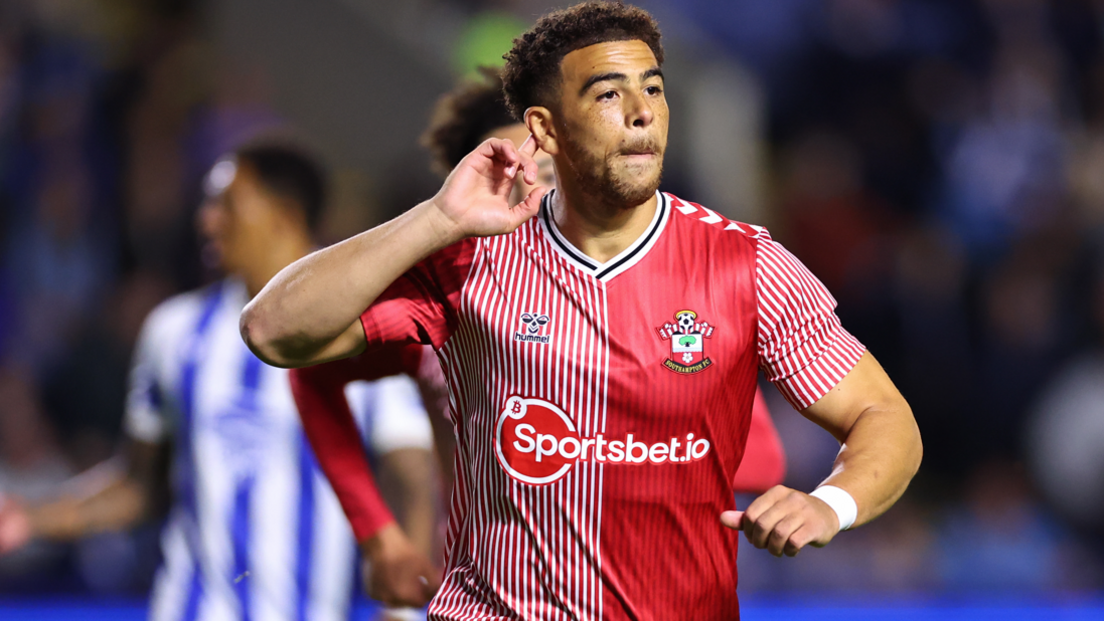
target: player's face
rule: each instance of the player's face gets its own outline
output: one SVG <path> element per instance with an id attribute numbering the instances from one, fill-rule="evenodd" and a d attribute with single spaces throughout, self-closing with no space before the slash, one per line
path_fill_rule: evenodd
<path id="1" fill-rule="evenodd" d="M 280 230 L 281 208 L 260 183 L 254 172 L 247 166 L 240 166 L 229 160 L 223 160 L 212 169 L 207 182 L 207 197 L 197 215 L 200 231 L 205 239 L 203 251 L 204 260 L 228 273 L 240 273 L 257 262 L 257 258 L 265 255 L 265 247 Z"/>
<path id="2" fill-rule="evenodd" d="M 512 197 L 512 204 L 517 204 L 536 187 L 541 186 L 548 188 L 555 188 L 555 173 L 552 156 L 539 149 L 534 155 L 534 159 L 539 168 L 538 177 L 535 184 L 531 185 L 525 182 L 522 175 L 517 176 Z M 497 128 L 482 137 L 483 140 L 490 138 L 506 139 L 511 141 L 516 147 L 520 147 L 529 136 L 530 132 L 524 124 L 518 123 Z"/>
<path id="3" fill-rule="evenodd" d="M 557 141 L 565 160 L 556 159 L 560 175 L 573 174 L 582 190 L 599 195 L 610 205 L 634 207 L 651 198 L 659 186 L 667 137 L 669 113 L 664 93 L 664 81 L 655 57 L 648 45 L 639 40 L 598 43 L 566 54 L 561 65 L 561 93 L 556 125 L 564 138 Z"/>

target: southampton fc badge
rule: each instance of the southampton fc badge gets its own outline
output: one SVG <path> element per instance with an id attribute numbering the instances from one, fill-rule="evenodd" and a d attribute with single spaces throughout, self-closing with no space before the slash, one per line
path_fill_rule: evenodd
<path id="1" fill-rule="evenodd" d="M 662 340 L 671 340 L 671 356 L 663 362 L 664 366 L 673 371 L 687 374 L 700 372 L 714 363 L 704 355 L 704 340 L 711 337 L 715 327 L 706 322 L 697 322 L 697 313 L 692 310 L 683 310 L 675 313 L 675 323 L 667 323 L 656 329 Z"/>

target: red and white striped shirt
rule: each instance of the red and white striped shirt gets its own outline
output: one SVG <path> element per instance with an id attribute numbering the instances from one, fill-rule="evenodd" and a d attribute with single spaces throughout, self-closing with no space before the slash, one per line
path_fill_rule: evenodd
<path id="1" fill-rule="evenodd" d="M 737 619 L 737 533 L 721 526 L 718 514 L 735 506 L 730 484 L 744 453 L 759 368 L 798 410 L 810 406 L 842 379 L 860 358 L 865 348 L 840 326 L 832 296 L 814 276 L 761 228 L 733 222 L 704 207 L 660 193 L 653 222 L 635 244 L 602 265 L 575 249 L 555 228 L 546 201 L 541 213 L 508 235 L 465 240 L 430 257 L 396 281 L 362 317 L 370 349 L 408 341 L 434 345 L 448 381 L 458 443 L 457 476 L 452 503 L 444 585 L 430 606 L 430 619 Z"/>

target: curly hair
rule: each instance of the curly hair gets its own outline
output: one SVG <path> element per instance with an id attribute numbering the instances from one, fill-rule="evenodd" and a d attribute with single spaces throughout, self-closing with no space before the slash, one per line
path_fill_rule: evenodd
<path id="1" fill-rule="evenodd" d="M 470 152 L 478 146 L 485 135 L 496 129 L 517 123 L 507 108 L 503 97 L 501 71 L 492 67 L 480 67 L 478 71 L 482 80 L 465 83 L 440 98 L 437 104 L 429 126 L 421 137 L 421 144 L 432 153 L 434 171 L 445 176 Z"/>
<path id="2" fill-rule="evenodd" d="M 503 57 L 507 60 L 503 75 L 503 87 L 506 103 L 515 118 L 521 119 L 527 107 L 552 103 L 560 81 L 560 66 L 563 59 L 570 52 L 599 43 L 618 41 L 640 40 L 650 47 L 659 65 L 663 64 L 664 56 L 658 24 L 649 13 L 637 7 L 619 2 L 590 1 L 543 16 L 531 30 L 514 40 L 513 49 Z"/>

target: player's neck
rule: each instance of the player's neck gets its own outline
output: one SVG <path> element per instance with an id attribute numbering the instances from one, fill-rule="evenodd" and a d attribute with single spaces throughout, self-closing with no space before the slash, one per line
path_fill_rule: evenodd
<path id="1" fill-rule="evenodd" d="M 245 270 L 240 274 L 244 281 L 250 298 L 254 297 L 280 270 L 310 253 L 314 247 L 313 241 L 306 235 L 297 235 L 279 240 L 275 240 L 268 246 L 267 251 L 254 262 L 249 269 Z"/>
<path id="2" fill-rule="evenodd" d="M 648 200 L 634 207 L 614 207 L 565 188 L 558 188 L 551 198 L 551 214 L 560 233 L 576 248 L 599 263 L 605 263 L 622 252 L 642 236 L 652 221 L 657 207 L 657 197 L 653 194 Z"/>

